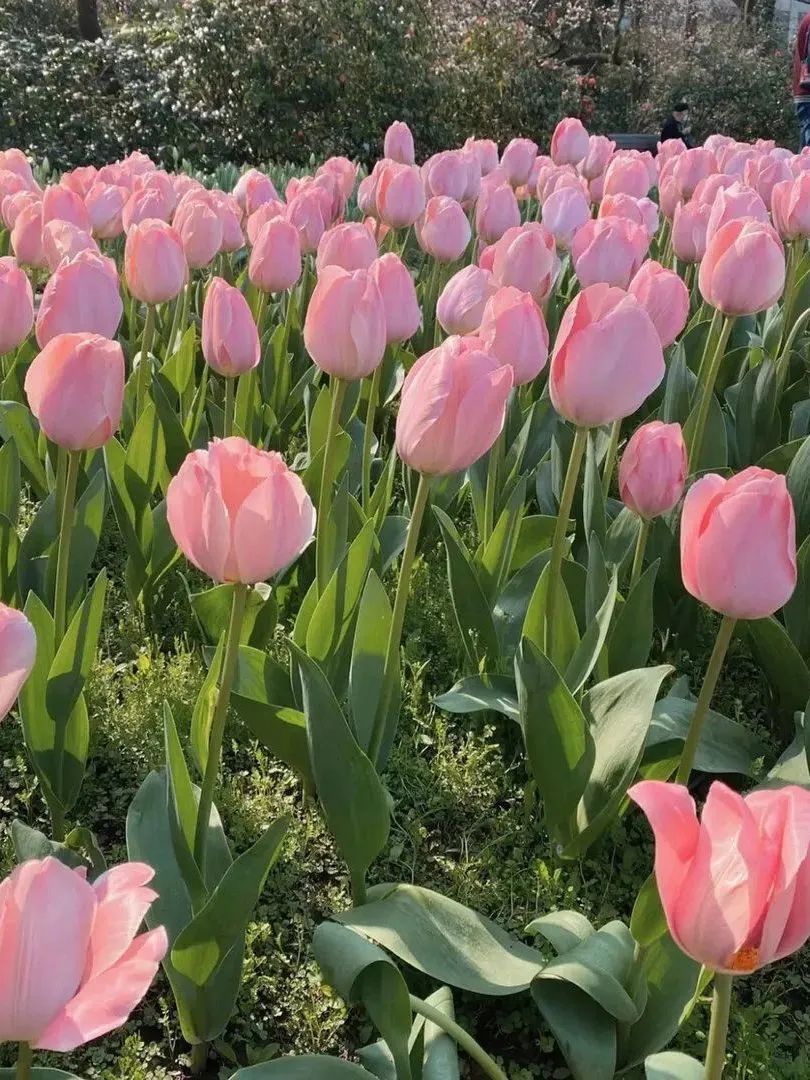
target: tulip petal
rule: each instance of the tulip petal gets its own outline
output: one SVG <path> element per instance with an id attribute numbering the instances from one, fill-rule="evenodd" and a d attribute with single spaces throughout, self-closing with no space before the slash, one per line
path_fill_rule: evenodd
<path id="1" fill-rule="evenodd" d="M 723 490 L 725 481 L 717 474 L 708 474 L 693 484 L 689 489 L 684 500 L 681 519 L 680 542 L 682 579 L 685 587 L 694 597 L 700 597 L 698 584 L 697 563 L 697 541 L 703 529 L 703 522 L 706 511 L 719 492 Z"/>
<path id="2" fill-rule="evenodd" d="M 145 864 L 125 863 L 112 869 L 98 878 L 93 886 L 98 902 L 89 945 L 87 962 L 82 983 L 88 982 L 115 964 L 129 949 L 147 912 L 158 895 L 152 890 L 144 887 L 154 876 L 154 870 Z"/>

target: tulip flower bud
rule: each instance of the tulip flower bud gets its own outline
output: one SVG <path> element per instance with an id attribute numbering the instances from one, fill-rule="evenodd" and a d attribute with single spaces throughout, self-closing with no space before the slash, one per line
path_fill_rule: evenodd
<path id="1" fill-rule="evenodd" d="M 124 256 L 124 268 L 127 285 L 130 293 L 143 303 L 155 305 L 175 298 L 183 290 L 188 278 L 188 268 L 181 238 L 173 228 L 161 220 L 151 219 L 132 227 L 127 235 Z"/>
<path id="2" fill-rule="evenodd" d="M 43 240 L 42 211 L 41 202 L 36 202 L 23 208 L 14 222 L 11 233 L 11 246 L 17 261 L 21 264 L 40 269 L 47 266 Z"/>
<path id="3" fill-rule="evenodd" d="M 653 421 L 638 427 L 628 442 L 619 464 L 619 489 L 623 503 L 642 518 L 649 520 L 669 512 L 676 506 L 683 494 L 688 467 L 687 454 L 681 427 L 678 423 L 665 424 L 660 421 Z"/>
<path id="4" fill-rule="evenodd" d="M 310 357 L 324 371 L 337 377 L 353 380 L 369 376 L 382 360 L 387 342 L 386 308 L 371 271 L 366 270 L 348 271 L 334 265 L 324 269 L 318 280 L 306 314 L 304 326 L 304 342 Z"/>
<path id="5" fill-rule="evenodd" d="M 40 348 L 44 348 L 52 339 L 61 334 L 85 332 L 112 339 L 116 335 L 123 313 L 123 305 L 120 294 L 118 276 L 113 262 L 111 271 L 109 262 L 99 254 L 87 250 L 72 261 L 59 266 L 47 283 L 43 293 L 36 320 L 36 337 Z"/>
<path id="6" fill-rule="evenodd" d="M 428 200 L 424 213 L 415 226 L 417 239 L 422 249 L 438 261 L 444 263 L 451 263 L 462 257 L 468 246 L 471 236 L 470 224 L 464 211 L 458 202 L 447 196 L 436 196 Z"/>
<path id="7" fill-rule="evenodd" d="M 630 284 L 628 292 L 636 297 L 651 319 L 658 333 L 663 348 L 670 346 L 685 327 L 689 315 L 690 297 L 685 284 L 678 274 L 661 266 L 658 262 L 649 260 L 644 262 Z"/>
<path id="8" fill-rule="evenodd" d="M 477 203 L 475 220 L 477 233 L 484 242 L 493 243 L 501 238 L 507 230 L 520 225 L 520 209 L 513 189 L 507 184 L 502 184 L 496 187 L 488 187 L 482 191 Z"/>
<path id="9" fill-rule="evenodd" d="M 699 182 L 706 177 L 717 171 L 716 160 L 712 152 L 700 147 L 688 149 L 675 157 L 672 166 L 672 177 L 675 182 L 682 200 L 687 201 L 691 199 Z"/>
<path id="10" fill-rule="evenodd" d="M 572 243 L 572 259 L 576 275 L 583 286 L 604 283 L 626 289 L 645 258 L 649 245 L 649 238 L 646 228 L 625 218 L 611 217 L 602 217 L 587 221 L 577 232 Z"/>
<path id="11" fill-rule="evenodd" d="M 583 177 L 591 181 L 602 175 L 607 168 L 615 148 L 615 143 L 605 136 L 591 135 L 589 139 L 588 149 L 586 154 L 579 164 L 579 169 Z"/>
<path id="12" fill-rule="evenodd" d="M 487 175 L 498 167 L 499 161 L 498 147 L 496 141 L 489 139 L 478 139 L 470 137 L 465 141 L 464 149 L 472 152 L 477 157 L 482 177 Z"/>
<path id="13" fill-rule="evenodd" d="M 706 237 L 708 243 L 719 229 L 729 221 L 750 218 L 766 223 L 769 221 L 767 207 L 757 192 L 736 181 L 729 186 L 717 191 L 712 203 L 707 226 Z"/>
<path id="14" fill-rule="evenodd" d="M 234 189 L 233 194 L 242 210 L 246 215 L 251 215 L 263 204 L 270 201 L 281 201 L 272 180 L 258 169 L 252 168 L 245 172 L 239 179 Z"/>
<path id="15" fill-rule="evenodd" d="M 123 211 L 129 197 L 127 188 L 101 182 L 95 182 L 85 198 L 85 202 L 94 236 L 98 239 L 113 239 L 123 233 Z"/>
<path id="16" fill-rule="evenodd" d="M 542 311 L 530 295 L 511 286 L 506 286 L 498 289 L 487 302 L 477 335 L 485 347 L 503 364 L 512 367 L 514 386 L 522 385 L 533 380 L 544 368 L 548 359 L 549 337 Z"/>
<path id="17" fill-rule="evenodd" d="M 773 187 L 771 195 L 771 207 L 774 224 L 784 240 L 792 240 L 797 238 L 810 236 L 810 171 L 798 175 L 796 179 L 779 182 Z M 810 156 L 805 159 L 810 163 Z"/>
<path id="18" fill-rule="evenodd" d="M 380 171 L 376 187 L 376 208 L 381 221 L 393 228 L 401 228 L 413 225 L 425 209 L 425 192 L 419 171 L 416 167 L 388 161 Z"/>
<path id="19" fill-rule="evenodd" d="M 202 317 L 202 349 L 204 358 L 211 368 L 223 376 L 233 378 L 257 367 L 261 356 L 258 332 L 250 307 L 240 290 L 231 286 L 222 278 L 214 277 L 207 290 Z"/>
<path id="20" fill-rule="evenodd" d="M 544 201 L 542 209 L 542 222 L 554 237 L 558 247 L 567 251 L 571 246 L 574 236 L 581 226 L 591 219 L 591 208 L 588 200 L 580 188 L 565 186 L 555 191 Z"/>
<path id="21" fill-rule="evenodd" d="M 90 220 L 82 197 L 63 185 L 57 184 L 48 186 L 44 191 L 42 200 L 43 226 L 54 220 L 67 221 L 86 232 L 91 232 Z"/>
<path id="22" fill-rule="evenodd" d="M 528 183 L 532 166 L 537 156 L 538 149 L 537 145 L 533 140 L 525 138 L 515 138 L 508 143 L 501 156 L 500 164 L 505 171 L 510 184 L 515 188 Z"/>
<path id="23" fill-rule="evenodd" d="M 477 338 L 449 337 L 441 346 L 423 355 L 411 368 L 404 382 L 396 425 L 396 448 L 400 459 L 411 468 L 428 475 L 447 475 L 466 469 L 490 450 L 504 427 L 506 405 L 512 385 L 512 369 L 499 363 Z"/>
<path id="24" fill-rule="evenodd" d="M 450 278 L 438 299 L 436 313 L 439 323 L 448 334 L 470 334 L 478 329 L 486 303 L 495 290 L 496 286 L 491 273 L 479 267 L 471 265 L 460 270 Z"/>
<path id="25" fill-rule="evenodd" d="M 556 165 L 576 165 L 586 157 L 589 147 L 589 137 L 585 128 L 579 119 L 570 117 L 562 120 L 558 123 L 552 136 L 551 145 L 551 157 Z"/>
<path id="26" fill-rule="evenodd" d="M 187 263 L 190 269 L 200 269 L 209 265 L 219 252 L 222 242 L 222 224 L 217 213 L 206 201 L 193 197 L 178 207 L 173 220 L 173 226 L 180 237 Z"/>
<path id="27" fill-rule="evenodd" d="M 61 263 L 66 260 L 71 261 L 79 254 L 86 251 L 99 252 L 98 245 L 91 235 L 69 222 L 57 219 L 47 223 L 42 230 L 42 246 L 45 260 L 49 270 L 54 273 Z"/>
<path id="28" fill-rule="evenodd" d="M 407 165 L 413 165 L 415 161 L 415 153 L 413 136 L 407 124 L 401 121 L 395 121 L 387 129 L 384 139 L 384 157 L 393 161 Z"/>
<path id="29" fill-rule="evenodd" d="M 295 226 L 284 218 L 275 217 L 261 228 L 254 243 L 249 262 L 248 273 L 251 283 L 261 291 L 269 293 L 280 292 L 293 287 L 301 277 L 302 267 L 301 242 L 299 233 Z"/>
<path id="30" fill-rule="evenodd" d="M 32 328 L 34 320 L 33 294 L 30 282 L 26 274 L 11 257 L 0 258 L 0 356 L 17 349 L 28 336 Z"/>
<path id="31" fill-rule="evenodd" d="M 554 238 L 542 224 L 533 222 L 507 230 L 493 246 L 492 259 L 492 276 L 497 285 L 512 285 L 530 294 L 541 305 L 551 292 L 559 270 L 559 265 Z"/>
<path id="32" fill-rule="evenodd" d="M 108 441 L 119 427 L 123 405 L 125 370 L 123 351 L 118 343 L 91 333 L 66 333 L 54 337 L 35 358 L 25 376 L 25 390 L 30 408 L 45 435 L 60 447 L 73 451 L 98 449 Z"/>
<path id="33" fill-rule="evenodd" d="M 607 167 L 604 176 L 603 196 L 622 194 L 628 195 L 638 199 L 644 197 L 648 194 L 650 187 L 649 172 L 642 159 L 615 156 Z"/>
<path id="34" fill-rule="evenodd" d="M 287 205 L 286 220 L 298 230 L 301 251 L 306 254 L 315 252 L 329 221 L 329 217 L 323 192 L 311 187 L 305 188 L 295 195 Z"/>
<path id="35" fill-rule="evenodd" d="M 361 222 L 350 222 L 334 226 L 324 232 L 318 245 L 316 260 L 316 270 L 319 275 L 326 266 L 337 265 L 347 270 L 368 269 L 377 257 L 377 243 Z"/>
<path id="36" fill-rule="evenodd" d="M 374 260 L 370 269 L 371 275 L 379 290 L 384 305 L 386 326 L 386 342 L 404 342 L 415 334 L 421 324 L 421 312 L 413 279 L 407 267 L 396 253 L 388 253 Z"/>
<path id="37" fill-rule="evenodd" d="M 692 202 L 676 206 L 674 213 L 671 238 L 673 250 L 679 260 L 689 263 L 696 263 L 701 261 L 706 251 L 706 237 L 711 209 L 708 205 Z"/>
<path id="38" fill-rule="evenodd" d="M 752 314 L 766 309 L 776 303 L 784 289 L 786 271 L 784 250 L 778 235 L 771 225 L 751 219 L 731 220 L 719 229 L 708 243 L 699 271 L 698 281 L 701 294 L 707 302 L 725 314 L 734 316 Z"/>

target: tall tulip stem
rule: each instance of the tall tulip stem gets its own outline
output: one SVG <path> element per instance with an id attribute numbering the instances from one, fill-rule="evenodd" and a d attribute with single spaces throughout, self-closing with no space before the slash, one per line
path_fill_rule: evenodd
<path id="1" fill-rule="evenodd" d="M 445 1013 L 414 995 L 410 995 L 410 1002 L 412 1010 L 421 1015 L 452 1038 L 458 1045 L 479 1067 L 485 1075 L 493 1080 L 508 1080 L 506 1074 L 472 1036 Z"/>
<path id="2" fill-rule="evenodd" d="M 640 578 L 643 567 L 645 552 L 651 528 L 651 521 L 641 518 L 639 522 L 640 526 L 635 549 L 630 579 L 630 589 L 632 590 Z"/>
<path id="3" fill-rule="evenodd" d="M 384 359 L 375 369 L 369 383 L 368 398 L 363 440 L 362 465 L 362 508 L 367 514 L 370 501 L 372 444 L 374 433 L 374 421 L 378 403 Z"/>
<path id="4" fill-rule="evenodd" d="M 55 584 L 54 611 L 55 644 L 57 648 L 64 636 L 67 624 L 68 590 L 71 543 L 74 523 L 76 492 L 81 456 L 81 452 L 61 450 L 59 454 L 67 454 L 67 469 L 62 504 Z"/>
<path id="5" fill-rule="evenodd" d="M 229 626 L 227 632 L 218 693 L 211 725 L 206 765 L 201 790 L 195 833 L 194 850 L 195 860 L 204 878 L 207 847 L 207 836 L 215 789 L 219 773 L 221 754 L 229 702 L 236 671 L 241 633 L 248 593 L 248 585 L 235 582 L 234 587 Z"/>
<path id="6" fill-rule="evenodd" d="M 555 527 L 550 558 L 550 575 L 547 595 L 545 649 L 546 655 L 551 657 L 556 609 L 557 587 L 563 560 L 566 532 L 589 432 L 587 428 L 577 428 L 568 464 Z"/>
<path id="7" fill-rule="evenodd" d="M 234 432 L 235 390 L 235 378 L 226 377 L 225 384 L 224 417 L 223 433 L 225 438 L 230 437 Z"/>
<path id="8" fill-rule="evenodd" d="M 731 616 L 724 616 L 719 629 L 684 745 L 676 777 L 676 783 L 687 784 L 693 767 L 703 725 L 705 721 L 731 639 L 736 622 Z"/>
<path id="9" fill-rule="evenodd" d="M 725 973 L 716 973 L 714 977 L 714 986 L 710 1028 L 704 1068 L 705 1080 L 721 1080 L 725 1066 L 726 1048 L 731 1002 L 733 976 Z"/>
<path id="10" fill-rule="evenodd" d="M 332 490 L 335 478 L 335 447 L 340 415 L 348 384 L 344 379 L 331 375 L 331 406 L 323 458 L 323 465 L 317 516 L 316 569 L 319 595 L 323 593 L 327 585 L 333 569 L 330 556 L 326 549 L 326 543 L 328 536 L 328 518 L 332 500 Z"/>
<path id="11" fill-rule="evenodd" d="M 149 354 L 152 348 L 156 324 L 156 309 L 154 305 L 148 305 L 142 340 L 141 350 L 137 373 L 136 414 L 136 423 L 144 408 L 150 383 Z"/>
<path id="12" fill-rule="evenodd" d="M 395 662 L 399 652 L 410 587 L 410 581 L 423 519 L 430 492 L 430 479 L 421 473 L 416 494 L 411 510 L 411 515 L 400 569 L 387 646 L 382 690 L 369 743 L 368 757 L 376 766 L 379 760 L 388 714 L 394 694 L 394 685 L 397 668 Z"/>
<path id="13" fill-rule="evenodd" d="M 505 435 L 502 430 L 491 448 L 488 457 L 488 461 L 484 509 L 481 540 L 484 545 L 488 543 L 493 531 L 495 523 L 495 507 L 499 476 L 504 458 L 504 443 Z"/>
<path id="14" fill-rule="evenodd" d="M 621 420 L 615 420 L 611 426 L 610 438 L 604 463 L 602 479 L 602 490 L 604 498 L 608 497 L 617 458 L 621 426 Z"/>
<path id="15" fill-rule="evenodd" d="M 689 455 L 689 468 L 691 473 L 698 470 L 705 431 L 718 374 L 734 322 L 733 316 L 725 316 L 711 359 L 707 368 L 705 362 L 701 365 L 703 377 L 703 383 L 696 416 L 695 426 L 693 430 Z M 707 352 L 712 341 L 711 336 L 707 342 Z"/>
<path id="16" fill-rule="evenodd" d="M 28 1043 L 21 1042 L 19 1045 L 17 1062 L 15 1074 L 16 1080 L 29 1080 L 32 1074 L 33 1051 Z"/>

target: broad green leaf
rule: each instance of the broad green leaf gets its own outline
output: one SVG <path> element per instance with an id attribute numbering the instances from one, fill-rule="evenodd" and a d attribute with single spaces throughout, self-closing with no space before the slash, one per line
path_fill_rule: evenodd
<path id="1" fill-rule="evenodd" d="M 505 996 L 525 991 L 545 962 L 541 954 L 510 935 L 486 917 L 437 892 L 413 884 L 377 885 L 369 891 L 369 903 L 334 916 L 340 923 L 368 937 L 403 961 L 444 984 L 486 996 Z"/>
<path id="2" fill-rule="evenodd" d="M 4 442 L 13 440 L 16 445 L 20 462 L 25 469 L 38 497 L 44 498 L 48 490 L 46 471 L 38 451 L 39 427 L 32 414 L 26 406 L 14 401 L 0 401 L 0 435 Z"/>
<path id="3" fill-rule="evenodd" d="M 230 1080 L 373 1080 L 373 1075 L 360 1066 L 341 1059 L 318 1055 L 300 1055 L 280 1058 L 240 1070 L 233 1074 Z"/>
<path id="4" fill-rule="evenodd" d="M 567 670 L 580 644 L 579 630 L 575 613 L 568 592 L 565 580 L 562 576 L 557 583 L 557 589 L 555 619 L 555 629 L 553 639 L 553 655 L 549 658 L 556 668 L 561 671 Z M 522 630 L 522 638 L 529 641 L 540 651 L 546 652 L 546 613 L 551 572 L 551 564 L 547 563 L 542 572 L 536 586 L 527 610 Z"/>
<path id="5" fill-rule="evenodd" d="M 620 572 L 625 565 L 629 563 L 636 546 L 640 525 L 640 518 L 627 507 L 623 507 L 608 527 L 604 548 L 606 563 L 615 566 Z"/>
<path id="6" fill-rule="evenodd" d="M 630 924 L 631 933 L 640 946 L 647 947 L 663 936 L 667 931 L 667 925 L 654 873 L 650 873 L 638 893 L 633 908 Z"/>
<path id="7" fill-rule="evenodd" d="M 11 440 L 0 446 L 0 515 L 4 516 L 14 527 L 18 525 L 21 486 L 20 455 L 15 441 Z"/>
<path id="8" fill-rule="evenodd" d="M 16 530 L 10 521 L 0 514 L 0 601 L 13 606 L 19 606 L 15 604 L 18 594 L 17 584 L 18 576 L 18 562 L 20 546 Z"/>
<path id="9" fill-rule="evenodd" d="M 229 625 L 234 586 L 230 584 L 221 584 L 201 592 L 189 593 L 189 599 L 206 644 L 216 644 Z M 277 624 L 278 608 L 272 588 L 265 583 L 259 583 L 248 591 L 244 618 L 240 639 L 241 643 L 259 648 L 267 644 Z"/>
<path id="10" fill-rule="evenodd" d="M 70 611 L 82 593 L 96 553 L 103 527 L 106 509 L 105 477 L 103 470 L 98 469 L 93 474 L 87 487 L 78 501 L 71 543 L 68 583 L 68 598 Z"/>
<path id="11" fill-rule="evenodd" d="M 810 788 L 810 726 L 807 722 L 808 714 L 806 710 L 802 717 L 797 717 L 796 736 L 769 772 L 765 781 L 758 787 L 767 788 L 776 788 L 790 783 Z"/>
<path id="12" fill-rule="evenodd" d="M 725 468 L 728 464 L 727 434 L 723 412 L 717 397 L 713 394 L 704 431 L 699 461 L 690 463 L 692 473 Z M 683 427 L 683 434 L 686 445 L 691 448 L 696 424 L 698 405 L 696 404 Z"/>
<path id="13" fill-rule="evenodd" d="M 226 636 L 224 632 L 219 641 L 216 651 L 196 699 L 192 715 L 190 733 L 190 743 L 193 760 L 201 776 L 205 774 L 208 758 L 208 754 L 212 724 L 219 694 L 219 684 L 222 672 Z"/>
<path id="14" fill-rule="evenodd" d="M 534 515 L 523 518 L 520 524 L 520 530 L 512 561 L 511 572 L 515 573 L 540 552 L 551 547 L 556 521 L 556 517 L 549 515 Z M 569 534 L 575 529 L 575 522 L 569 519 L 568 530 Z"/>
<path id="15" fill-rule="evenodd" d="M 788 489 L 793 501 L 796 516 L 797 542 L 801 545 L 810 533 L 810 436 L 804 440 L 794 457 L 787 471 L 787 481 Z"/>
<path id="16" fill-rule="evenodd" d="M 473 713 L 492 710 L 501 713 L 517 721 L 520 715 L 514 679 L 507 676 L 485 674 L 465 677 L 457 683 L 447 692 L 434 698 L 434 704 L 445 711 L 458 714 Z"/>
<path id="17" fill-rule="evenodd" d="M 602 491 L 602 485 L 597 460 L 594 433 L 588 437 L 587 443 L 585 469 L 583 485 L 583 523 L 586 540 L 590 546 L 592 536 L 596 536 L 600 543 L 604 543 L 606 530 L 605 511 L 605 501 Z"/>
<path id="18" fill-rule="evenodd" d="M 423 1044 L 422 1080 L 460 1080 L 460 1071 L 456 1043 L 439 1026 L 418 1016 L 414 1025 L 422 1024 L 424 1033 Z M 448 987 L 442 987 L 427 998 L 426 1002 L 446 1015 L 451 1020 L 455 1020 L 455 1013 L 452 992 Z"/>
<path id="19" fill-rule="evenodd" d="M 374 570 L 370 568 L 359 608 L 352 650 L 350 673 L 350 706 L 353 730 L 361 748 L 367 752 L 382 690 L 387 647 L 392 617 L 391 605 L 386 591 Z M 392 729 L 387 737 L 383 737 L 381 760 L 387 760 L 387 751 L 394 733 Z M 399 663 L 399 649 L 394 659 L 396 671 L 392 678 L 396 687 L 400 686 Z M 399 712 L 399 695 L 391 710 L 395 720 Z"/>
<path id="20" fill-rule="evenodd" d="M 646 1080 L 704 1080 L 704 1069 L 703 1064 L 694 1058 L 682 1053 L 673 1051 L 667 1051 L 646 1058 L 644 1064 Z"/>
<path id="21" fill-rule="evenodd" d="M 32 521 L 26 530 L 19 544 L 17 570 L 19 596 L 27 598 L 30 592 L 35 592 L 49 607 L 53 607 L 53 600 L 56 558 L 52 557 L 59 528 L 57 517 L 55 493 L 51 493 L 38 507 Z"/>
<path id="22" fill-rule="evenodd" d="M 16 818 L 11 824 L 11 837 L 15 858 L 18 864 L 31 860 L 38 860 L 52 856 L 72 869 L 87 866 L 80 854 L 65 844 L 52 841 L 41 832 L 26 825 Z"/>
<path id="23" fill-rule="evenodd" d="M 204 906 L 182 930 L 172 945 L 171 961 L 176 970 L 187 977 L 198 987 L 205 987 L 220 970 L 233 951 L 241 955 L 245 930 L 260 896 L 269 872 L 279 856 L 281 845 L 290 823 L 289 817 L 282 817 L 273 823 L 253 846 L 237 858 L 225 872 Z"/>
<path id="24" fill-rule="evenodd" d="M 764 754 L 766 748 L 755 735 L 740 724 L 714 711 L 710 711 L 703 726 L 695 760 L 695 768 L 708 774 L 736 773 L 749 776 L 754 774 L 756 760 Z M 646 743 L 647 749 L 658 748 L 668 743 L 682 744 L 686 737 L 697 703 L 692 699 L 671 693 L 655 704 Z"/>
<path id="25" fill-rule="evenodd" d="M 611 674 L 618 674 L 636 668 L 642 667 L 647 663 L 652 645 L 653 635 L 653 597 L 655 582 L 660 563 L 658 559 L 648 567 L 641 576 L 621 607 L 609 636 L 608 645 L 608 667 Z"/>
<path id="26" fill-rule="evenodd" d="M 195 911 L 204 903 L 206 892 L 205 884 L 194 856 L 195 837 L 198 803 L 178 735 L 172 712 L 168 703 L 164 701 L 163 715 L 165 756 L 168 779 L 167 808 L 174 845 L 174 853 L 192 902 L 192 906 Z"/>
<path id="27" fill-rule="evenodd" d="M 802 710 L 810 695 L 810 669 L 793 643 L 781 623 L 773 617 L 746 622 L 743 627 L 755 655 L 784 710 L 790 714 Z"/>
<path id="28" fill-rule="evenodd" d="M 151 384 L 151 394 L 162 431 L 165 450 L 165 462 L 171 474 L 176 475 L 192 448 L 178 414 L 177 408 L 171 403 L 169 392 L 172 384 L 159 372 Z"/>
<path id="29" fill-rule="evenodd" d="M 519 536 L 521 522 L 525 511 L 526 484 L 524 479 L 517 483 L 496 523 L 488 542 L 480 558 L 480 579 L 483 590 L 491 604 L 503 587 L 513 562 Z"/>
<path id="30" fill-rule="evenodd" d="M 530 559 L 514 574 L 497 599 L 493 607 L 492 616 L 505 666 L 510 663 L 518 646 L 529 605 L 544 567 L 548 564 L 551 552 L 547 549 Z"/>
<path id="31" fill-rule="evenodd" d="M 82 1080 L 75 1074 L 66 1072 L 60 1069 L 34 1066 L 30 1072 L 30 1076 L 31 1080 Z M 0 1071 L 0 1080 L 14 1080 L 17 1075 L 16 1068 L 2 1068 Z"/>
<path id="32" fill-rule="evenodd" d="M 810 661 L 810 537 L 806 537 L 797 551 L 797 584 L 795 590 L 783 609 L 785 624 L 790 639 L 803 658 Z"/>
<path id="33" fill-rule="evenodd" d="M 455 526 L 447 514 L 435 505 L 433 511 L 441 529 L 447 555 L 447 571 L 453 609 L 469 664 L 477 670 L 481 661 L 489 661 L 492 666 L 497 662 L 499 651 L 497 638 L 489 605 L 470 556 Z"/>
<path id="34" fill-rule="evenodd" d="M 362 880 L 371 864 L 387 843 L 390 827 L 390 810 L 386 791 L 372 763 L 358 744 L 322 671 L 312 659 L 291 643 L 291 648 L 300 670 L 311 762 L 317 790 L 330 829 L 356 883 Z"/>
<path id="35" fill-rule="evenodd" d="M 553 1034 L 575 1080 L 613 1080 L 616 1064 L 616 1021 L 594 1000 L 572 983 L 548 979 L 533 981 L 531 991 L 534 1001 Z"/>
<path id="36" fill-rule="evenodd" d="M 586 630 L 565 671 L 565 682 L 574 694 L 578 693 L 590 676 L 596 664 L 606 640 L 609 631 L 617 596 L 617 575 L 614 569 L 604 600 Z"/>
<path id="37" fill-rule="evenodd" d="M 168 778 L 165 770 L 151 772 L 140 787 L 129 809 L 126 826 L 128 855 L 131 860 L 145 862 L 156 871 L 152 885 L 158 896 L 146 916 L 147 925 L 152 929 L 161 925 L 166 928 L 171 946 L 193 918 L 192 904 L 175 852 L 168 814 Z M 211 1041 L 222 1033 L 233 1012 L 241 981 L 243 954 L 243 940 L 231 950 L 222 966 L 205 987 L 199 987 L 173 967 L 170 952 L 162 963 L 173 990 L 183 1035 L 190 1042 Z M 212 808 L 208 838 L 207 871 L 212 881 L 219 881 L 231 864 L 231 857 L 216 807 Z"/>
<path id="38" fill-rule="evenodd" d="M 552 946 L 559 956 L 566 953 L 595 933 L 595 930 L 587 918 L 578 912 L 570 910 L 553 912 L 535 919 L 526 928 L 527 933 L 544 937 Z"/>
<path id="39" fill-rule="evenodd" d="M 136 520 L 147 506 L 156 490 L 165 466 L 165 440 L 155 407 L 150 400 L 140 415 L 126 450 L 124 462 L 124 482 L 136 512 Z"/>
<path id="40" fill-rule="evenodd" d="M 122 445 L 113 437 L 104 446 L 104 456 L 108 487 L 115 517 L 126 546 L 133 568 L 130 574 L 129 586 L 136 599 L 139 594 L 145 579 L 148 556 L 151 545 L 151 514 L 138 514 L 125 482 L 125 451 Z"/>

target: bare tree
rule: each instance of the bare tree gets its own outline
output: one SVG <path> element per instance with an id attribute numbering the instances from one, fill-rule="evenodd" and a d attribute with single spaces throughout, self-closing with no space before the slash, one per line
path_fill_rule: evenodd
<path id="1" fill-rule="evenodd" d="M 85 40 L 92 41 L 99 39 L 103 34 L 100 22 L 98 8 L 98 0 L 77 0 L 77 10 L 78 26 L 81 37 Z"/>

